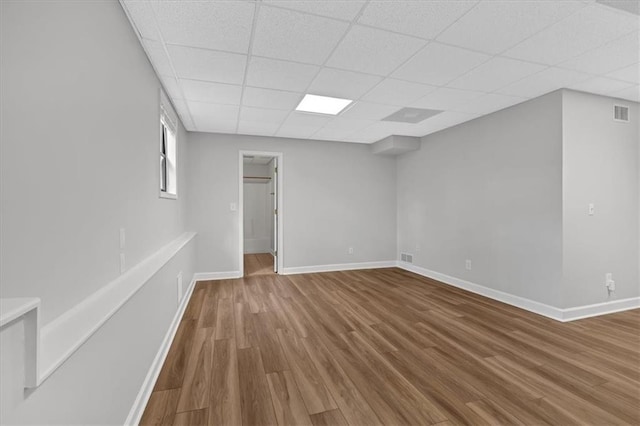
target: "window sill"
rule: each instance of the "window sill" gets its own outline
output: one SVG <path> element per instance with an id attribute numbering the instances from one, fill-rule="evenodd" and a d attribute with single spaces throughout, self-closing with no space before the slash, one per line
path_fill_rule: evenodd
<path id="1" fill-rule="evenodd" d="M 177 194 L 173 194 L 165 192 L 160 192 L 159 195 L 160 198 L 168 199 L 177 200 Z"/>

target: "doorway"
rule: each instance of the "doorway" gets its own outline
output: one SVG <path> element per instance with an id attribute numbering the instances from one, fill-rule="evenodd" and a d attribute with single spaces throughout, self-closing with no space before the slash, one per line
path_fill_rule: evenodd
<path id="1" fill-rule="evenodd" d="M 242 276 L 269 275 L 281 272 L 283 262 L 282 227 L 282 153 L 249 151 L 239 151 L 239 229 L 239 263 Z"/>

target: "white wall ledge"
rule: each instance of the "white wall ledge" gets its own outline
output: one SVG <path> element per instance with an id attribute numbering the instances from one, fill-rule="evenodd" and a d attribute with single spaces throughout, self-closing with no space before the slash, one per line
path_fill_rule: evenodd
<path id="1" fill-rule="evenodd" d="M 39 320 L 40 298 L 2 298 L 0 301 L 0 328 L 10 324 L 22 318 L 24 319 L 25 351 L 25 387 L 34 387 L 38 385 L 39 381 L 39 368 L 40 338 L 40 327 Z"/>
<path id="2" fill-rule="evenodd" d="M 184 247 L 195 237 L 195 232 L 186 232 L 164 246 L 159 250 L 67 311 L 40 330 L 38 315 L 40 300 L 35 298 L 2 299 L 1 312 L 2 327 L 23 315 L 30 321 L 25 325 L 25 331 L 27 347 L 25 351 L 26 362 L 25 367 L 27 375 L 24 386 L 28 388 L 39 386 L 43 382 L 77 350 L 129 300 L 141 288 Z"/>
<path id="3" fill-rule="evenodd" d="M 28 298 L 0 298 L 0 327 L 3 327 L 7 324 L 25 315 L 34 309 L 38 309 L 40 305 L 40 298 Z"/>

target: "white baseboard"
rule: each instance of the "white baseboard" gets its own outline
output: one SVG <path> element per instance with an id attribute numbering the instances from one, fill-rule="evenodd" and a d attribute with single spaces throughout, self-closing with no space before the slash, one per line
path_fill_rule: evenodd
<path id="1" fill-rule="evenodd" d="M 153 388 L 168 354 L 170 348 L 185 310 L 195 287 L 196 281 L 195 275 L 181 300 L 170 326 L 152 363 L 125 422 L 125 425 L 138 425 L 151 395 Z"/>
<path id="2" fill-rule="evenodd" d="M 640 297 L 612 301 L 596 304 L 570 308 L 559 308 L 507 293 L 444 274 L 426 269 L 409 263 L 398 261 L 397 266 L 402 269 L 439 281 L 445 284 L 466 290 L 522 309 L 562 322 L 567 322 L 585 318 L 623 311 L 640 307 Z"/>
<path id="3" fill-rule="evenodd" d="M 397 265 L 397 261 L 379 261 L 375 262 L 347 263 L 341 264 L 319 265 L 283 268 L 280 274 L 287 275 L 309 273 L 326 272 L 352 270 L 369 269 L 373 269 L 393 267 Z"/>
<path id="4" fill-rule="evenodd" d="M 221 272 L 202 272 L 194 274 L 194 279 L 197 281 L 220 280 L 225 279 L 234 279 L 242 277 L 241 271 L 225 271 Z"/>
<path id="5" fill-rule="evenodd" d="M 454 277 L 400 261 L 397 267 L 444 283 L 462 289 L 505 303 L 536 313 L 562 322 L 562 310 L 558 308 L 507 293 Z"/>
<path id="6" fill-rule="evenodd" d="M 619 312 L 632 309 L 640 308 L 640 297 L 639 297 L 616 300 L 595 304 L 576 307 L 563 309 L 563 321 L 570 321 L 597 316 Z"/>

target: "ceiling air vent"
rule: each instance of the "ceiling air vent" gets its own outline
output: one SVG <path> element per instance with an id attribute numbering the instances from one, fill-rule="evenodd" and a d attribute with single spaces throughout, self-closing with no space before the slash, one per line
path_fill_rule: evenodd
<path id="1" fill-rule="evenodd" d="M 629 122 L 629 107 L 620 105 L 614 105 L 614 120 L 617 121 L 625 122 Z"/>

